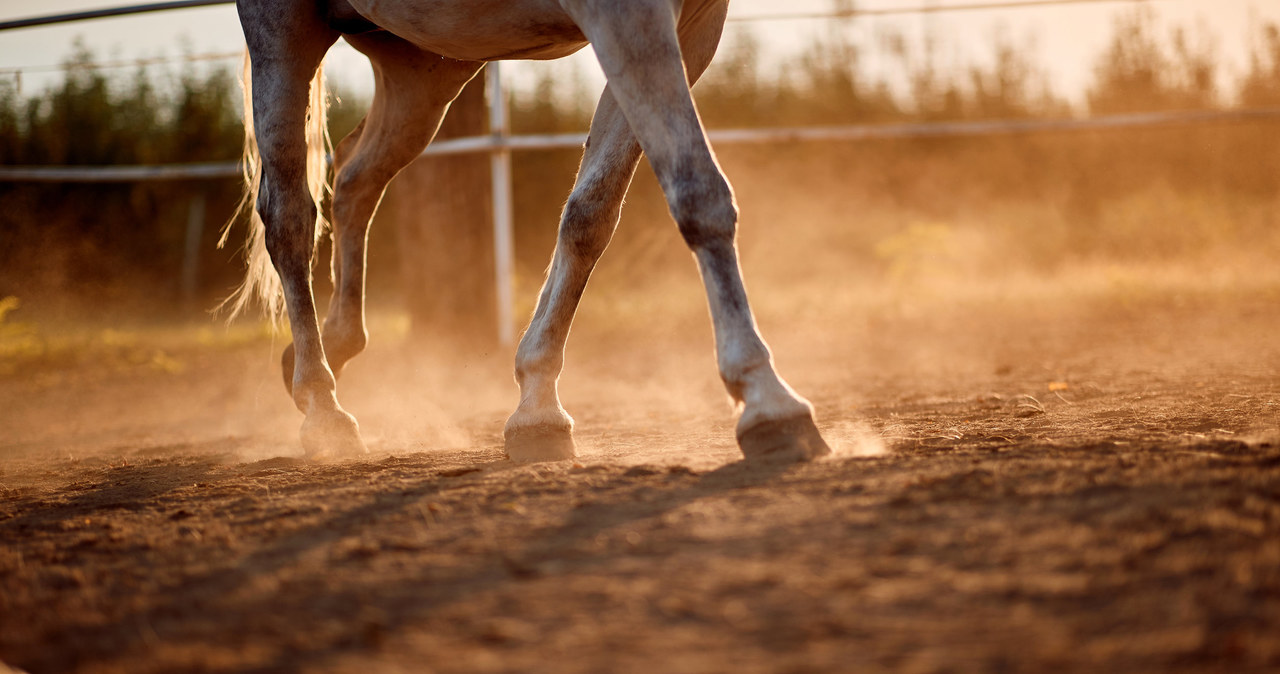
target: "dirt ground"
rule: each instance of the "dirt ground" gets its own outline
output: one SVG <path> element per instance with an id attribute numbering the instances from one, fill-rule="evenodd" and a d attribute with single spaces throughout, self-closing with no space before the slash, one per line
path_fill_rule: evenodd
<path id="1" fill-rule="evenodd" d="M 814 402 L 836 457 L 805 466 L 743 464 L 732 442 L 733 417 L 716 377 L 704 312 L 634 328 L 590 316 L 575 330 L 561 392 L 578 421 L 578 461 L 517 467 L 502 459 L 500 427 L 516 398 L 505 353 L 462 362 L 375 332 L 373 347 L 344 374 L 339 397 L 360 418 L 372 451 L 367 459 L 328 464 L 306 463 L 294 438 L 300 419 L 284 395 L 275 366 L 279 343 L 259 334 L 202 330 L 98 330 L 65 346 L 6 356 L 0 405 L 0 661 L 31 673 L 221 671 L 474 672 L 1234 672 L 1280 670 L 1280 293 L 1274 287 L 1221 291 L 1202 286 L 1145 292 L 1124 287 L 1048 303 L 1035 295 L 844 306 L 765 301 L 759 315 L 783 374 Z"/>

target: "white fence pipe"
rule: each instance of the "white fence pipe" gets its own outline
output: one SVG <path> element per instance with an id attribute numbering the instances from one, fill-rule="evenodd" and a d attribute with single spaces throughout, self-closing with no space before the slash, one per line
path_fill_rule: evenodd
<path id="1" fill-rule="evenodd" d="M 515 136 L 506 135 L 500 138 L 493 135 L 451 139 L 433 142 L 422 152 L 422 156 L 433 156 L 479 152 L 490 152 L 503 149 L 526 151 L 582 147 L 586 139 L 586 133 L 570 133 L 566 134 L 535 134 Z M 490 64 L 486 68 L 494 66 Z"/>
<path id="2" fill-rule="evenodd" d="M 492 195 L 492 217 L 494 244 L 495 294 L 498 338 L 501 345 L 509 345 L 514 342 L 515 330 L 514 305 L 514 235 L 512 191 L 511 149 L 509 145 L 506 92 L 502 84 L 500 63 L 495 62 L 486 65 L 490 112 L 490 133 L 496 147 L 491 153 Z"/>
<path id="3" fill-rule="evenodd" d="M 1259 109 L 1138 113 L 1087 118 L 966 121 L 712 130 L 707 133 L 714 144 L 849 141 L 904 138 L 933 138 L 1023 134 L 1038 132 L 1062 132 L 1171 126 L 1200 123 L 1227 123 L 1280 119 L 1280 107 Z M 238 177 L 242 174 L 236 162 L 209 162 L 205 163 L 123 166 L 0 166 L 0 182 L 127 182 L 153 180 L 205 179 Z M 586 133 L 564 134 L 494 135 L 452 139 L 433 143 L 421 154 L 431 156 L 482 152 L 547 150 L 583 147 Z"/>
<path id="4" fill-rule="evenodd" d="M 1006 119 L 948 122 L 896 123 L 708 130 L 708 137 L 713 144 L 783 143 L 790 142 L 849 141 L 906 138 L 929 138 L 1024 134 L 1038 132 L 1101 130 L 1140 127 L 1154 127 L 1216 122 L 1239 122 L 1280 118 L 1280 107 L 1237 110 L 1179 111 L 1110 115 L 1088 118 L 1040 119 Z M 515 151 L 581 148 L 586 140 L 586 133 L 509 135 L 504 140 L 495 136 L 461 138 L 433 143 L 421 154 L 428 156 L 495 151 L 505 149 Z"/>
<path id="5" fill-rule="evenodd" d="M 26 28 L 93 19 L 123 16 L 149 12 L 204 7 L 216 5 L 233 4 L 234 0 L 175 0 L 167 2 L 161 2 L 127 6 L 106 8 L 4 21 L 0 22 L 0 31 L 14 29 Z"/>

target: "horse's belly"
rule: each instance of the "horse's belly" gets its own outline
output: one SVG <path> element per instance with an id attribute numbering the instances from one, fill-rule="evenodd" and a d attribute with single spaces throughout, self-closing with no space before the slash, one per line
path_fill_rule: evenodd
<path id="1" fill-rule="evenodd" d="M 424 49 L 451 58 L 465 60 L 492 60 L 511 58 L 554 59 L 573 53 L 587 44 L 586 38 L 571 19 L 554 0 L 350 0 L 351 5 L 364 17 L 390 32 Z"/>

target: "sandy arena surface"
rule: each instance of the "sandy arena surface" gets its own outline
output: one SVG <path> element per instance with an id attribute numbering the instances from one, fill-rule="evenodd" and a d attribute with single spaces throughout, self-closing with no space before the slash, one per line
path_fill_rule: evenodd
<path id="1" fill-rule="evenodd" d="M 365 459 L 321 465 L 303 461 L 294 435 L 300 420 L 278 382 L 275 344 L 263 336 L 228 337 L 218 330 L 157 333 L 101 332 L 80 347 L 7 361 L 0 397 L 0 661 L 31 673 L 226 671 L 389 672 L 1233 672 L 1280 671 L 1280 292 L 1257 290 L 1090 295 L 1050 307 L 1032 298 L 997 302 L 969 300 L 870 311 L 760 310 L 783 375 L 814 402 L 837 457 L 804 466 L 743 464 L 732 442 L 732 415 L 716 377 L 705 315 L 633 331 L 588 323 L 575 331 L 561 392 L 578 425 L 578 461 L 515 467 L 502 458 L 500 425 L 516 399 L 505 353 L 460 364 L 380 337 L 343 377 L 339 397 L 361 420 L 373 452 Z"/>

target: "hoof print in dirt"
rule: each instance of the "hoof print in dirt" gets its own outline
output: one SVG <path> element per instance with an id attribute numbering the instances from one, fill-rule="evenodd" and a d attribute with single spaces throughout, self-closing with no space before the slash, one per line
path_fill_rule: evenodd
<path id="1" fill-rule="evenodd" d="M 576 450 L 571 430 L 565 428 L 549 426 L 534 426 L 524 428 L 508 429 L 504 432 L 506 456 L 512 461 L 518 463 L 548 462 L 572 459 L 576 457 Z"/>
<path id="2" fill-rule="evenodd" d="M 309 416 L 304 421 L 301 431 L 301 441 L 307 459 L 318 461 L 360 457 L 368 454 L 368 450 L 360 436 L 358 424 L 350 414 L 341 411 L 321 418 L 315 415 Z"/>
<path id="3" fill-rule="evenodd" d="M 798 462 L 809 461 L 831 454 L 831 450 L 818 431 L 811 417 L 806 415 L 788 419 L 764 421 L 737 433 L 738 444 L 747 460 L 754 461 L 779 461 Z"/>

